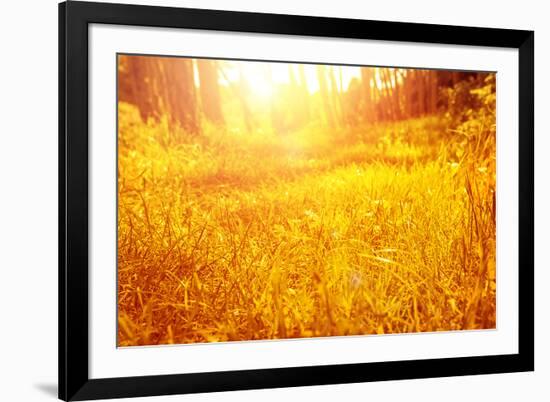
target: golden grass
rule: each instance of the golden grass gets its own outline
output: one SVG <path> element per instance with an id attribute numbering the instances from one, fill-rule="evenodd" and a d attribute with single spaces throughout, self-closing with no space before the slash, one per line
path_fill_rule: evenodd
<path id="1" fill-rule="evenodd" d="M 322 128 L 310 127 L 292 136 L 248 135 L 210 130 L 204 138 L 174 144 L 164 123 L 142 123 L 136 110 L 127 104 L 119 104 L 118 255 L 118 345 L 123 346 L 182 343 L 494 328 L 496 319 L 495 250 L 495 180 L 494 133 L 485 137 L 481 151 L 479 140 L 463 142 L 459 150 L 441 145 L 446 130 L 437 118 L 409 121 L 339 133 L 325 133 Z"/>

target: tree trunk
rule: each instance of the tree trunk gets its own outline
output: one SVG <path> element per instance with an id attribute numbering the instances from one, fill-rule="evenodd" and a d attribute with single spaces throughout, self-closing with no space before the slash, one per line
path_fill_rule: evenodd
<path id="1" fill-rule="evenodd" d="M 309 122 L 310 116 L 309 95 L 308 86 L 305 73 L 304 66 L 303 64 L 298 64 L 298 72 L 300 84 L 300 96 L 301 104 L 300 111 L 302 115 L 302 118 L 305 123 Z"/>
<path id="2" fill-rule="evenodd" d="M 253 116 L 248 104 L 248 96 L 250 91 L 249 84 L 241 68 L 239 71 L 239 81 L 238 85 L 240 97 L 239 98 L 241 105 L 243 116 L 244 121 L 247 132 L 252 132 L 254 127 Z"/>
<path id="3" fill-rule="evenodd" d="M 224 121 L 221 105 L 219 85 L 218 82 L 218 68 L 215 61 L 207 60 L 197 60 L 197 66 L 199 75 L 200 87 L 200 93 L 202 108 L 205 117 L 212 123 L 222 125 Z"/>
<path id="4" fill-rule="evenodd" d="M 144 56 L 119 56 L 119 73 L 118 80 L 119 86 L 118 97 L 119 101 L 131 103 L 138 107 L 141 117 L 145 121 L 151 118 L 158 120 L 167 115 L 170 124 L 180 126 L 190 134 L 197 134 L 199 130 L 197 107 L 192 61 L 184 58 L 164 58 Z"/>
<path id="5" fill-rule="evenodd" d="M 335 75 L 334 68 L 332 65 L 329 69 L 329 72 L 331 88 L 330 98 L 333 111 L 333 115 L 335 116 L 335 120 L 337 124 L 341 124 L 343 120 L 342 110 L 341 105 L 340 91 L 337 85 Z"/>
<path id="6" fill-rule="evenodd" d="M 372 94 L 371 87 L 371 81 L 373 74 L 372 68 L 366 67 L 360 67 L 361 74 L 361 78 L 363 93 L 363 112 L 366 120 L 372 122 L 374 119 L 374 107 Z"/>
<path id="7" fill-rule="evenodd" d="M 402 119 L 401 100 L 401 88 L 399 82 L 399 78 L 400 74 L 397 69 L 393 69 L 393 75 L 392 73 L 393 81 L 393 102 L 395 110 L 395 117 L 398 119 Z"/>
<path id="8" fill-rule="evenodd" d="M 335 123 L 335 120 L 329 97 L 329 93 L 328 89 L 325 66 L 321 65 L 317 65 L 317 74 L 319 83 L 319 87 L 321 99 L 324 107 L 324 112 L 327 123 L 330 127 L 334 127 Z"/>

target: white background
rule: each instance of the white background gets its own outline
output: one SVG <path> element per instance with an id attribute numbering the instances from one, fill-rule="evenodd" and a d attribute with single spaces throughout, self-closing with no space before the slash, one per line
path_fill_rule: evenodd
<path id="1" fill-rule="evenodd" d="M 57 60 L 57 6 L 55 1 L 45 0 L 3 3 L 0 24 L 0 44 L 2 52 L 0 67 L 0 112 L 0 268 L 3 274 L 0 278 L 0 399 L 8 401 L 38 401 L 55 399 L 57 363 Z M 545 187 L 545 173 L 549 167 L 545 153 L 549 144 L 550 125 L 545 117 L 548 102 L 542 92 L 549 89 L 547 73 L 550 69 L 550 57 L 546 50 L 550 44 L 550 33 L 543 1 L 525 1 L 507 4 L 501 1 L 463 1 L 453 4 L 429 0 L 364 3 L 351 0 L 327 1 L 299 1 L 283 0 L 264 2 L 233 0 L 229 6 L 225 1 L 204 0 L 200 1 L 147 1 L 153 4 L 372 19 L 531 29 L 536 31 L 536 164 L 537 207 L 536 258 L 537 347 L 536 372 L 530 373 L 298 388 L 292 389 L 264 390 L 158 398 L 153 400 L 180 401 L 268 401 L 312 399 L 323 400 L 388 400 L 457 401 L 490 399 L 544 401 L 550 393 L 544 380 L 550 376 L 550 363 L 547 336 L 550 325 L 545 309 L 550 301 L 545 286 L 550 277 L 547 267 L 550 260 L 544 253 L 547 237 L 545 229 L 549 216 L 546 207 L 550 201 L 550 193 Z"/>
<path id="2" fill-rule="evenodd" d="M 517 353 L 517 177 L 518 173 L 517 142 L 518 55 L 516 50 L 401 43 L 244 34 L 104 25 L 93 25 L 90 31 L 89 71 L 90 137 L 90 272 L 90 377 L 95 378 L 252 369 L 278 367 L 351 363 Z M 361 336 L 255 342 L 242 342 L 138 348 L 116 348 L 115 306 L 116 302 L 116 205 L 112 202 L 116 197 L 116 97 L 116 52 L 267 59 L 405 66 L 414 66 L 465 69 L 497 71 L 497 160 L 507 161 L 497 165 L 497 290 L 497 330 L 446 332 L 384 336 Z"/>

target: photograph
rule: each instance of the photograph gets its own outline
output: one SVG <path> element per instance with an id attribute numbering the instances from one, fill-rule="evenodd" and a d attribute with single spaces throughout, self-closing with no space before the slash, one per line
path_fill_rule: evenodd
<path id="1" fill-rule="evenodd" d="M 367 66 L 271 61 L 193 58 L 169 55 L 117 54 L 117 347 L 200 343 L 496 329 L 496 72 L 487 71 L 462 71 L 390 66 Z"/>

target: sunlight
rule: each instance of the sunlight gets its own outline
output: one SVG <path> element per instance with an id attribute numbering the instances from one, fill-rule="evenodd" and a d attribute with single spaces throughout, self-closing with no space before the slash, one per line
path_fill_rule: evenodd
<path id="1" fill-rule="evenodd" d="M 220 85 L 238 84 L 241 79 L 241 73 L 247 84 L 247 89 L 251 95 L 262 100 L 266 100 L 272 97 L 277 91 L 277 87 L 290 85 L 291 81 L 291 73 L 297 83 L 301 84 L 304 79 L 309 94 L 312 95 L 319 91 L 319 86 L 316 68 L 316 64 L 305 64 L 300 67 L 302 71 L 295 64 L 271 62 L 250 62 L 244 63 L 236 61 L 226 62 L 227 69 L 224 73 L 225 77 L 220 78 Z M 349 86 L 353 78 L 360 79 L 360 67 L 350 66 L 336 66 L 334 72 L 337 87 L 341 91 L 345 91 Z"/>
<path id="2" fill-rule="evenodd" d="M 265 99 L 269 98 L 273 95 L 274 91 L 274 87 L 273 82 L 270 82 L 269 78 L 266 73 L 261 67 L 260 65 L 251 65 L 243 68 L 243 73 L 248 83 L 248 88 L 251 94 L 257 97 Z"/>

